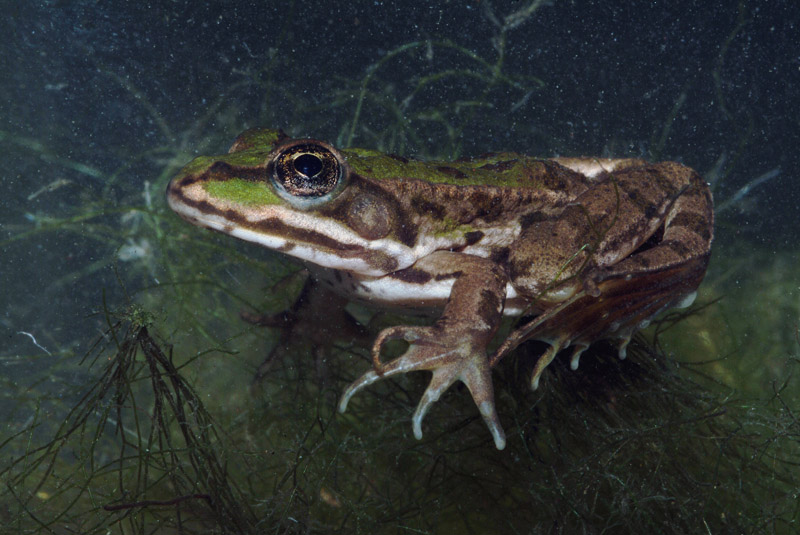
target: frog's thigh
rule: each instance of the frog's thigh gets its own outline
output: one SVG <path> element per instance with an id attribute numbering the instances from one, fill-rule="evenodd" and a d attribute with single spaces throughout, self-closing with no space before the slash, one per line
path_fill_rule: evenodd
<path id="1" fill-rule="evenodd" d="M 544 286 L 558 280 L 562 281 L 577 274 L 585 267 L 589 251 L 593 251 L 592 260 L 598 267 L 613 266 L 631 254 L 657 230 L 675 200 L 685 188 L 685 182 L 658 180 L 658 169 L 633 169 L 624 170 L 607 177 L 579 196 L 555 217 L 534 223 L 523 231 L 509 258 L 510 270 L 514 281 L 535 294 L 543 290 Z"/>
<path id="2" fill-rule="evenodd" d="M 674 202 L 665 218 L 663 237 L 654 247 L 635 253 L 615 265 L 606 272 L 608 276 L 623 275 L 634 276 L 656 270 L 661 271 L 694 264 L 705 264 L 709 255 L 713 229 L 713 217 L 710 193 L 697 182 Z"/>
<path id="3" fill-rule="evenodd" d="M 594 235 L 593 251 L 595 263 L 600 267 L 613 265 L 630 255 L 661 227 L 676 202 L 689 186 L 689 178 L 677 172 L 686 169 L 681 166 L 677 171 L 665 163 L 643 168 L 626 169 L 609 177 L 576 200 L 584 221 L 590 231 L 587 241 Z"/>

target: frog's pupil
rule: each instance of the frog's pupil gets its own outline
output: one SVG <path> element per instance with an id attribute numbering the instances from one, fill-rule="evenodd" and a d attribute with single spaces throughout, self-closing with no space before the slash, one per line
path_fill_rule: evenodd
<path id="1" fill-rule="evenodd" d="M 321 171 L 323 166 L 320 158 L 310 154 L 303 154 L 294 159 L 294 166 L 297 171 L 308 177 L 313 177 Z"/>

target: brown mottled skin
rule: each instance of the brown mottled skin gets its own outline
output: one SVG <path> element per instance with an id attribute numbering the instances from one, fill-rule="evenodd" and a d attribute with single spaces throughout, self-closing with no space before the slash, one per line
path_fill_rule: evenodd
<path id="1" fill-rule="evenodd" d="M 466 383 L 499 449 L 506 441 L 494 407 L 490 368 L 526 339 L 546 340 L 551 346 L 538 361 L 531 382 L 535 388 L 543 370 L 561 349 L 572 347 L 574 368 L 582 351 L 600 338 L 618 340 L 621 358 L 632 333 L 665 308 L 683 304 L 700 283 L 707 267 L 713 235 L 712 199 L 708 188 L 695 171 L 675 162 L 650 163 L 637 159 L 601 160 L 590 158 L 538 159 L 510 152 L 448 162 L 423 162 L 362 149 L 341 151 L 316 140 L 291 140 L 281 132 L 254 129 L 239 136 L 229 155 L 194 160 L 170 183 L 167 193 L 171 207 L 188 220 L 304 259 L 317 280 L 345 296 L 379 306 L 442 310 L 439 318 L 431 327 L 395 326 L 380 332 L 373 346 L 373 368 L 345 390 L 340 406 L 343 411 L 353 394 L 383 377 L 415 370 L 431 370 L 434 376 L 413 417 L 414 435 L 421 437 L 421 420 L 428 409 L 455 380 Z M 511 333 L 491 356 L 485 353 L 504 314 L 523 314 L 534 318 Z M 410 343 L 403 356 L 385 363 L 379 357 L 384 342 L 399 338 Z"/>

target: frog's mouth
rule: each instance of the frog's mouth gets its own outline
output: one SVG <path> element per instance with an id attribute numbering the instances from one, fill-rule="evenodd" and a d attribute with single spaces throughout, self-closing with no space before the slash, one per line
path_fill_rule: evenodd
<path id="1" fill-rule="evenodd" d="M 409 247 L 390 239 L 366 240 L 339 222 L 313 213 L 300 211 L 279 204 L 251 205 L 211 197 L 200 182 L 181 184 L 179 179 L 174 179 L 168 186 L 167 197 L 170 208 L 190 223 L 230 235 L 326 268 L 343 270 L 367 276 L 382 276 L 411 265 L 416 261 L 416 256 Z"/>

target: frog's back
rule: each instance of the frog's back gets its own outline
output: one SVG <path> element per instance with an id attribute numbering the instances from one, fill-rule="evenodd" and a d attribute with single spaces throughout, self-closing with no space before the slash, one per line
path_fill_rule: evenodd
<path id="1" fill-rule="evenodd" d="M 555 190 L 564 190 L 587 181 L 586 176 L 552 159 L 544 159 L 508 152 L 486 154 L 473 158 L 464 158 L 453 161 L 424 161 L 411 159 L 400 156 L 359 149 L 350 149 L 343 152 L 351 169 L 359 175 L 381 181 L 392 181 L 400 179 L 414 179 L 436 184 L 459 186 L 491 186 L 503 188 L 515 188 Z"/>

